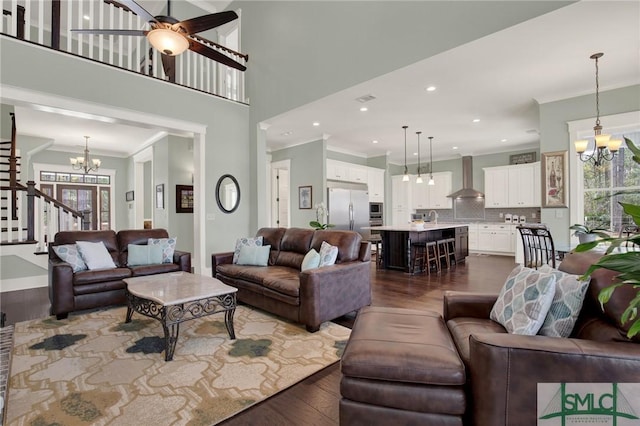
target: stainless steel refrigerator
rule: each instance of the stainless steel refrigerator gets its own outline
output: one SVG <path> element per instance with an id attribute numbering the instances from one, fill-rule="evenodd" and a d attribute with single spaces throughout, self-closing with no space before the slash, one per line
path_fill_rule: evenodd
<path id="1" fill-rule="evenodd" d="M 340 183 L 328 182 L 328 189 L 327 205 L 328 211 L 328 223 L 335 225 L 333 229 L 346 230 L 353 230 L 360 233 L 365 240 L 370 238 L 370 230 L 361 228 L 369 226 L 369 199 L 367 185 L 359 184 Z"/>

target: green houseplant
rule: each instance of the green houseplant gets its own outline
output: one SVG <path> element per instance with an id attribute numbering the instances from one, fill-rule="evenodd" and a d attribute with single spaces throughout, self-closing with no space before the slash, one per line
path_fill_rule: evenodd
<path id="1" fill-rule="evenodd" d="M 602 290 L 599 295 L 601 306 L 608 302 L 616 289 L 624 285 L 629 285 L 638 290 L 621 317 L 621 322 L 625 325 L 628 321 L 633 321 L 626 336 L 630 338 L 640 333 L 640 319 L 637 314 L 640 306 L 640 251 L 622 251 L 618 250 L 621 245 L 631 243 L 640 247 L 640 234 L 623 237 L 604 237 L 598 240 L 581 244 L 576 249 L 577 253 L 590 250 L 600 243 L 605 242 L 610 244 L 604 256 L 587 270 L 582 278 L 588 278 L 596 269 L 603 268 L 619 272 L 618 282 Z M 640 226 L 640 205 L 619 202 L 626 214 L 630 215 L 634 223 Z M 640 149 L 634 145 L 632 141 L 625 137 L 626 144 L 633 155 L 633 160 L 636 164 L 640 164 Z"/>
<path id="2" fill-rule="evenodd" d="M 580 243 L 585 243 L 595 241 L 598 236 L 602 238 L 607 238 L 610 236 L 606 233 L 604 228 L 590 228 L 585 225 L 577 224 L 573 224 L 569 229 L 574 231 L 574 235 L 578 237 Z"/>
<path id="3" fill-rule="evenodd" d="M 332 224 L 325 223 L 325 219 L 328 213 L 327 209 L 323 201 L 315 205 L 316 213 L 316 221 L 309 221 L 309 226 L 317 230 L 321 230 L 330 228 L 336 226 Z"/>

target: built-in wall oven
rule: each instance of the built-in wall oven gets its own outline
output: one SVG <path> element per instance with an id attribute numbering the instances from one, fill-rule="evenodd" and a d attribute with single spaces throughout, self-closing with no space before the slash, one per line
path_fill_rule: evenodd
<path id="1" fill-rule="evenodd" d="M 370 226 L 381 226 L 384 224 L 383 219 L 383 203 L 370 203 L 370 215 L 369 222 Z M 373 240 L 380 239 L 380 231 L 376 230 L 371 230 L 371 239 Z"/>

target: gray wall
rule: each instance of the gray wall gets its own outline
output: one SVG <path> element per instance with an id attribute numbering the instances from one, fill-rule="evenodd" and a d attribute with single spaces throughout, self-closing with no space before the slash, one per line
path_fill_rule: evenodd
<path id="1" fill-rule="evenodd" d="M 305 144 L 272 152 L 272 160 L 273 162 L 291 159 L 290 173 L 291 227 L 299 227 L 308 228 L 310 221 L 316 220 L 316 212 L 314 208 L 310 209 L 299 209 L 298 198 L 298 186 L 312 186 L 312 207 L 321 202 L 326 202 L 326 173 L 325 168 L 326 148 L 326 144 L 323 140 L 319 140 Z"/>
<path id="2" fill-rule="evenodd" d="M 251 102 L 250 123 L 250 139 L 255 142 L 250 152 L 251 160 L 252 199 L 258 200 L 258 205 L 266 205 L 263 182 L 266 171 L 266 151 L 258 131 L 259 122 L 354 85 L 559 8 L 572 3 L 559 1 L 548 2 L 532 1 L 504 2 L 486 1 L 462 2 L 440 1 L 348 1 L 334 2 L 307 1 L 301 2 L 279 1 L 234 1 L 227 9 L 241 9 L 242 17 L 241 50 L 250 56 L 246 83 Z M 253 229 L 267 217 L 256 209 L 250 220 Z"/>
<path id="3" fill-rule="evenodd" d="M 570 137 L 567 123 L 571 121 L 593 118 L 595 124 L 595 94 L 542 104 L 540 106 L 540 127 L 541 137 L 540 152 L 570 150 Z M 600 92 L 600 115 L 603 116 L 640 110 L 640 84 L 618 89 Z M 541 221 L 550 227 L 554 236 L 554 240 L 564 245 L 568 245 L 570 241 L 570 219 L 568 209 L 561 209 L 562 217 L 558 217 L 558 208 L 546 209 L 541 210 Z M 601 122 L 606 130 L 606 121 Z M 569 170 L 569 174 L 574 174 L 575 170 Z M 569 186 L 568 192 L 574 190 Z"/>
<path id="4" fill-rule="evenodd" d="M 176 185 L 192 185 L 193 167 L 193 140 L 189 138 L 185 138 L 176 136 L 169 136 L 168 140 L 169 156 L 169 162 L 168 166 L 169 174 L 168 203 L 169 221 L 169 226 L 176 234 L 181 236 L 177 243 L 176 249 L 193 252 L 194 213 L 176 213 Z"/>
<path id="5" fill-rule="evenodd" d="M 186 121 L 206 127 L 204 160 L 207 167 L 203 170 L 205 183 L 202 195 L 206 213 L 210 213 L 213 220 L 201 221 L 199 230 L 206 244 L 203 256 L 206 265 L 211 266 L 209 253 L 228 250 L 233 247 L 236 238 L 252 234 L 256 231 L 249 228 L 249 211 L 253 210 L 247 197 L 242 198 L 238 210 L 230 215 L 221 214 L 217 206 L 212 189 L 221 174 L 230 173 L 235 175 L 243 190 L 249 188 L 249 135 L 248 128 L 249 110 L 247 106 L 136 74 L 17 41 L 3 36 L 0 41 L 1 56 L 0 69 L 2 84 L 64 98 L 81 100 L 89 103 Z"/>

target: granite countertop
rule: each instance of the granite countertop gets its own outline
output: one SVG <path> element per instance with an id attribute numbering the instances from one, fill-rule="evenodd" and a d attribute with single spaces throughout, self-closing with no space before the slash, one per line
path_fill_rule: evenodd
<path id="1" fill-rule="evenodd" d="M 386 231 L 413 232 L 423 232 L 435 230 L 449 229 L 459 227 L 466 227 L 469 225 L 465 223 L 441 223 L 437 224 L 436 223 L 424 223 L 424 229 L 412 229 L 412 225 L 410 224 L 395 226 L 379 226 L 363 227 L 363 229 Z"/>

